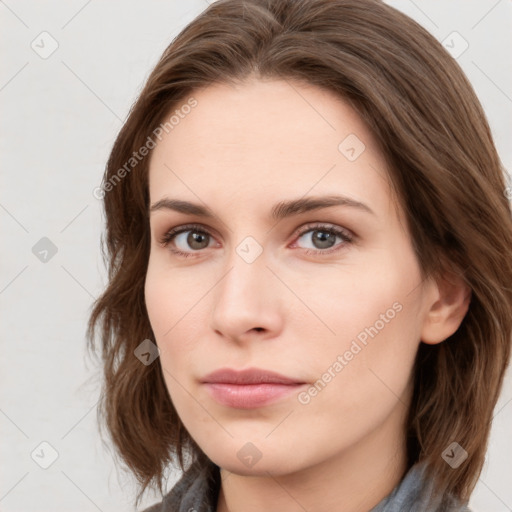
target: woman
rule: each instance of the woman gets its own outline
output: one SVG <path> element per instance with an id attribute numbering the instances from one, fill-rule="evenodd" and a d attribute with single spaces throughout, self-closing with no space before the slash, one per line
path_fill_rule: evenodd
<path id="1" fill-rule="evenodd" d="M 188 25 L 168 47 L 144 87 L 113 147 L 102 185 L 107 224 L 109 284 L 91 314 L 88 336 L 94 349 L 95 328 L 99 323 L 105 378 L 101 412 L 116 448 L 140 482 L 139 502 L 145 489 L 156 483 L 162 493 L 166 470 L 177 460 L 185 474 L 163 500 L 148 511 L 342 510 L 348 512 L 465 510 L 483 465 L 493 412 L 510 357 L 512 314 L 512 218 L 505 190 L 505 176 L 481 107 L 461 69 L 432 36 L 402 13 L 376 0 L 219 0 Z"/>

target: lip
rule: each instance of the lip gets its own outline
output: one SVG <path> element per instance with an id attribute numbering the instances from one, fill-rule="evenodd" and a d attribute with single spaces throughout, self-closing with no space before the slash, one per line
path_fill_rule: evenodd
<path id="1" fill-rule="evenodd" d="M 228 368 L 223 368 L 207 375 L 201 381 L 212 397 L 220 404 L 235 408 L 248 409 L 262 406 L 277 401 L 304 386 L 305 382 L 285 376 L 269 370 L 254 368 L 239 371 Z"/>
<path id="2" fill-rule="evenodd" d="M 234 384 L 240 385 L 247 384 L 281 384 L 285 385 L 296 384 L 304 384 L 304 382 L 299 380 L 287 377 L 274 371 L 257 368 L 250 368 L 242 370 L 237 370 L 229 368 L 222 368 L 209 374 L 201 380 L 204 383 L 211 383 Z"/>

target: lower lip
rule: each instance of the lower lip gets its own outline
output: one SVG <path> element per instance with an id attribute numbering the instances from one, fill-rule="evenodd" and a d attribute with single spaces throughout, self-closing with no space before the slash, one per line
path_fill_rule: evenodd
<path id="1" fill-rule="evenodd" d="M 247 409 L 254 408 L 269 404 L 299 390 L 305 384 L 290 384 L 290 385 L 266 383 L 258 384 L 250 384 L 242 385 L 222 383 L 204 383 L 208 391 L 216 401 L 223 405 L 236 408 Z"/>

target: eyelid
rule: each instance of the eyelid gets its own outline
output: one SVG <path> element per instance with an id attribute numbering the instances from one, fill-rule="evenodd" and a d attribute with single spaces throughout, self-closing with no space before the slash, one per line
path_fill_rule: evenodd
<path id="1" fill-rule="evenodd" d="M 213 237 L 212 230 L 210 228 L 206 228 L 199 224 L 193 223 L 187 224 L 179 225 L 170 229 L 165 231 L 162 236 L 160 236 L 158 240 L 160 244 L 165 244 L 169 243 L 171 237 L 182 233 L 188 231 L 194 231 L 206 234 Z"/>
<path id="2" fill-rule="evenodd" d="M 309 222 L 296 229 L 292 236 L 296 236 L 300 237 L 307 232 L 317 229 L 318 230 L 322 230 L 322 229 L 335 231 L 340 232 L 343 236 L 352 241 L 356 238 L 354 233 L 350 230 L 346 228 L 332 223 L 328 223 L 320 221 L 314 222 Z"/>
<path id="3" fill-rule="evenodd" d="M 354 232 L 344 227 L 332 223 L 328 223 L 320 221 L 313 221 L 302 225 L 294 231 L 292 235 L 294 239 L 299 238 L 308 232 L 316 230 L 324 230 L 334 232 L 336 236 L 340 237 L 344 240 L 340 245 L 344 246 L 355 242 L 358 239 Z M 197 223 L 190 223 L 176 226 L 166 231 L 162 236 L 158 238 L 158 242 L 164 247 L 168 245 L 181 233 L 189 231 L 194 231 L 205 234 L 211 237 L 216 237 L 212 232 L 216 231 L 205 227 Z M 324 250 L 318 249 L 302 249 L 306 254 L 320 255 L 324 254 L 327 255 L 338 251 L 341 249 L 328 249 Z M 195 251 L 190 251 L 186 253 L 179 250 L 170 250 L 174 253 L 192 255 L 194 252 L 199 254 L 205 250 Z"/>

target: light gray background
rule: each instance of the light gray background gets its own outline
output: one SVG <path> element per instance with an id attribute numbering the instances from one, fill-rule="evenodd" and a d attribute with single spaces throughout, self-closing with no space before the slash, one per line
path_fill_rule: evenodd
<path id="1" fill-rule="evenodd" d="M 161 53 L 183 27 L 209 5 L 206 1 L 88 1 L 48 2 L 0 0 L 1 39 L 3 62 L 0 74 L 2 180 L 0 202 L 1 237 L 3 245 L 0 284 L 2 357 L 0 397 L 0 511 L 133 511 L 134 481 L 115 467 L 111 450 L 100 443 L 95 416 L 99 385 L 94 364 L 85 357 L 85 328 L 92 300 L 100 293 L 106 282 L 99 244 L 103 223 L 100 202 L 91 194 L 100 181 L 112 143 L 131 105 Z M 448 1 L 402 0 L 388 2 L 416 19 L 441 42 L 456 30 L 470 45 L 457 59 L 472 83 L 488 115 L 499 152 L 507 169 L 511 163 L 512 75 L 510 63 L 512 5 L 511 1 Z M 475 512 L 503 512 L 512 510 L 512 439 L 512 379 L 509 373 L 495 413 L 486 465 L 470 504 Z M 42 263 L 31 250 L 42 237 L 48 237 L 59 251 Z M 59 454 L 49 469 L 42 469 L 31 456 L 41 464 L 52 462 L 52 451 L 40 442 L 47 441 Z M 32 43 L 40 53 L 50 51 L 53 38 L 58 44 L 56 51 L 45 59 L 33 50 Z M 454 49 L 460 51 L 464 42 L 452 37 Z M 149 495 L 143 507 L 158 500 L 155 495 Z M 170 485 L 180 476 L 173 473 Z"/>

